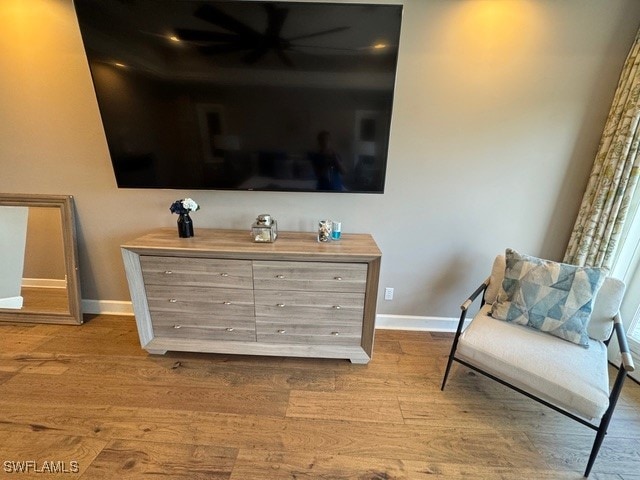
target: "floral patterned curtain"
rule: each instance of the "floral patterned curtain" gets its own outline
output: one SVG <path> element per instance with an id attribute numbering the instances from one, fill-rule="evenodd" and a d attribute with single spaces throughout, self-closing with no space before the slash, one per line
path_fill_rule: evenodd
<path id="1" fill-rule="evenodd" d="M 640 31 L 639 31 L 624 66 L 613 102 L 600 143 L 596 158 L 564 258 L 564 262 L 584 266 L 602 266 L 611 268 L 631 200 L 637 185 L 640 165 L 639 147 L 640 141 Z"/>

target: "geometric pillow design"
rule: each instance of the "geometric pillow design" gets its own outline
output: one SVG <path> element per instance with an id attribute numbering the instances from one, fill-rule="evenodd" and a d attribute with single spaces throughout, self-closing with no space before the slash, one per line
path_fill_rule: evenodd
<path id="1" fill-rule="evenodd" d="M 491 316 L 497 319 L 522 325 L 556 336 L 588 348 L 589 342 L 587 328 L 591 315 L 594 300 L 608 272 L 605 268 L 582 267 L 545 260 L 521 254 L 511 249 L 507 249 L 505 275 L 496 300 L 491 308 Z"/>

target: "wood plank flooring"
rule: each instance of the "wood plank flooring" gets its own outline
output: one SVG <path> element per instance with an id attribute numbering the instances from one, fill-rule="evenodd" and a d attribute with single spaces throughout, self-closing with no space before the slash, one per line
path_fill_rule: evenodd
<path id="1" fill-rule="evenodd" d="M 421 480 L 437 478 L 468 479 L 581 479 L 594 436 L 588 429 L 462 367 L 455 367 L 444 393 L 439 387 L 452 335 L 378 330 L 373 359 L 369 365 L 352 365 L 348 361 L 181 353 L 153 356 L 140 349 L 133 317 L 95 316 L 81 326 L 0 324 L 0 478 L 158 479 L 216 479 L 247 480 L 294 479 Z M 640 385 L 628 380 L 591 477 L 597 480 L 640 480 Z"/>
<path id="2" fill-rule="evenodd" d="M 23 304 L 22 311 L 26 312 L 41 313 L 45 312 L 50 313 L 61 313 L 59 314 L 69 313 L 69 301 L 66 288 L 34 287 L 21 287 L 21 294 L 23 297 Z"/>

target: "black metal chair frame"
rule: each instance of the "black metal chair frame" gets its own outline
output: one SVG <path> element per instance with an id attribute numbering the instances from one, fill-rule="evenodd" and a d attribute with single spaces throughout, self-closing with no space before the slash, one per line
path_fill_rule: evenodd
<path id="1" fill-rule="evenodd" d="M 596 435 L 584 475 L 585 479 L 589 475 L 606 434 L 612 416 L 628 372 L 633 371 L 634 367 L 620 315 L 614 316 L 614 327 L 621 353 L 621 363 L 609 397 L 609 406 L 600 420 L 599 424 L 594 424 L 526 391 L 507 382 L 455 356 L 457 348 L 459 337 L 462 332 L 468 310 L 477 297 L 482 293 L 481 306 L 485 304 L 484 293 L 489 284 L 489 278 L 481 284 L 461 306 L 461 313 L 442 383 L 441 391 L 444 390 L 451 367 L 454 361 L 459 363 L 556 411 L 596 431 Z M 607 346 L 614 333 L 604 342 Z"/>

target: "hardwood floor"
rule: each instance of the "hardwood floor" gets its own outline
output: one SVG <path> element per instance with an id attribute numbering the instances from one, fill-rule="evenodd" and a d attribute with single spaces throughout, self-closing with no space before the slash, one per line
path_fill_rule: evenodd
<path id="1" fill-rule="evenodd" d="M 452 335 L 378 330 L 372 363 L 354 366 L 347 361 L 177 353 L 153 357 L 140 348 L 133 317 L 95 316 L 82 326 L 0 324 L 0 478 L 135 479 L 139 478 L 264 480 L 277 479 L 347 479 L 370 480 L 451 478 L 480 479 L 581 479 L 594 435 L 592 431 L 464 368 L 455 367 L 445 392 L 438 390 Z M 640 385 L 628 380 L 591 477 L 595 479 L 640 480 Z M 29 473 L 16 473 L 19 462 L 29 462 Z"/>
<path id="2" fill-rule="evenodd" d="M 22 286 L 21 293 L 23 297 L 23 304 L 22 311 L 39 313 L 43 312 L 52 313 L 69 313 L 69 300 L 66 288 L 54 288 L 26 287 Z"/>

